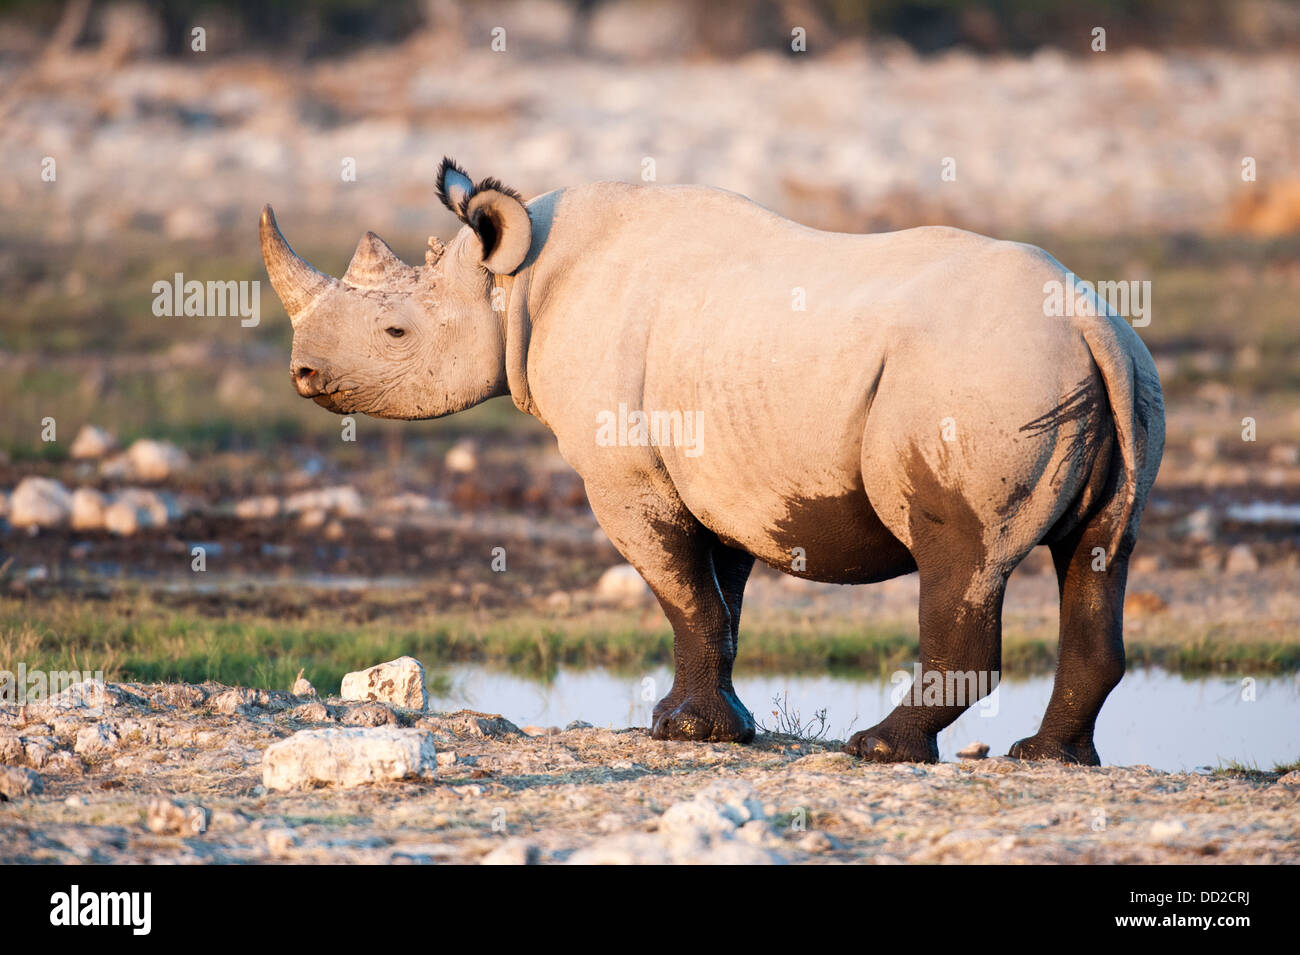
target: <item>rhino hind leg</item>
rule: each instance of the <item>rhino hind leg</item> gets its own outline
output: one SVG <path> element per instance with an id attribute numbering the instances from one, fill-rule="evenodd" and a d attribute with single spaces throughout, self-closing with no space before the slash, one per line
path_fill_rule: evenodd
<path id="1" fill-rule="evenodd" d="M 931 562 L 920 567 L 920 677 L 902 701 L 879 724 L 854 734 L 843 748 L 848 753 L 873 762 L 938 762 L 937 734 L 964 713 L 978 699 L 996 687 L 1001 656 L 1001 614 L 1006 577 L 1000 573 L 973 575 L 970 567 L 959 563 Z M 971 581 L 983 577 L 977 587 Z"/>
<path id="2" fill-rule="evenodd" d="M 1012 744 L 1008 755 L 1026 760 L 1054 760 L 1085 765 L 1101 765 L 1093 739 L 1096 718 L 1110 691 L 1121 681 L 1125 671 L 1125 655 L 1122 636 L 1122 613 L 1129 557 L 1135 535 L 1131 526 L 1113 560 L 1104 559 L 1106 543 L 1111 540 L 1115 508 L 1108 507 L 1079 529 L 1050 545 L 1056 570 L 1061 600 L 1058 663 L 1052 694 L 1037 734 Z"/>

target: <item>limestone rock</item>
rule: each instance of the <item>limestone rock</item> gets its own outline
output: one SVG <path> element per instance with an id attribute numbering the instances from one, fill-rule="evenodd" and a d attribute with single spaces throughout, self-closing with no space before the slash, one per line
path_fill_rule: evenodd
<path id="1" fill-rule="evenodd" d="M 92 756 L 111 752 L 116 749 L 120 740 L 116 729 L 108 723 L 98 722 L 81 729 L 77 734 L 74 748 L 74 752 L 82 756 Z"/>
<path id="2" fill-rule="evenodd" d="M 79 430 L 70 448 L 70 454 L 73 459 L 80 460 L 92 460 L 101 458 L 114 450 L 116 446 L 116 440 L 113 435 L 106 431 L 90 424 L 86 424 Z"/>
<path id="3" fill-rule="evenodd" d="M 98 530 L 104 527 L 108 499 L 103 493 L 91 488 L 79 488 L 71 495 L 71 527 L 76 530 Z"/>
<path id="4" fill-rule="evenodd" d="M 44 788 L 43 780 L 39 774 L 30 769 L 20 767 L 0 766 L 0 795 L 8 799 L 15 799 L 41 793 Z"/>
<path id="5" fill-rule="evenodd" d="M 455 736 L 459 738 L 472 737 L 496 738 L 525 735 L 516 725 L 498 714 L 489 714 L 466 710 L 462 710 L 446 715 L 435 715 L 422 718 L 417 725 Z"/>
<path id="6" fill-rule="evenodd" d="M 634 603 L 647 600 L 650 595 L 649 587 L 631 564 L 620 564 L 606 570 L 599 579 L 595 589 L 597 597 L 606 601 L 620 603 Z"/>
<path id="7" fill-rule="evenodd" d="M 47 478 L 30 476 L 23 479 L 15 489 L 9 503 L 9 521 L 15 527 L 55 527 L 67 523 L 72 514 L 72 497 L 60 482 Z"/>
<path id="8" fill-rule="evenodd" d="M 210 811 L 203 807 L 165 798 L 157 798 L 150 803 L 146 815 L 145 824 L 150 831 L 158 834 L 199 835 L 207 830 L 210 819 Z"/>
<path id="9" fill-rule="evenodd" d="M 344 787 L 409 779 L 434 780 L 436 773 L 436 752 L 433 734 L 423 729 L 379 728 L 336 728 L 304 730 L 267 748 L 263 757 L 263 784 L 268 789 L 280 790 L 327 785 L 335 785 Z"/>
<path id="10" fill-rule="evenodd" d="M 189 468 L 189 457 L 179 448 L 171 443 L 149 439 L 139 439 L 131 445 L 126 454 L 131 477 L 136 480 L 152 483 L 163 482 Z"/>
<path id="11" fill-rule="evenodd" d="M 534 865 L 538 863 L 539 851 L 537 846 L 522 839 L 509 839 L 501 845 L 493 849 L 480 860 L 480 864 L 487 865 Z"/>
<path id="12" fill-rule="evenodd" d="M 988 755 L 990 749 L 989 745 L 980 741 L 973 741 L 962 749 L 958 751 L 957 756 L 963 759 L 971 759 L 976 760 L 985 759 Z"/>
<path id="13" fill-rule="evenodd" d="M 409 656 L 404 656 L 391 661 L 345 675 L 342 682 L 341 695 L 344 700 L 387 702 L 406 709 L 423 710 L 428 702 L 424 669 L 418 660 Z"/>

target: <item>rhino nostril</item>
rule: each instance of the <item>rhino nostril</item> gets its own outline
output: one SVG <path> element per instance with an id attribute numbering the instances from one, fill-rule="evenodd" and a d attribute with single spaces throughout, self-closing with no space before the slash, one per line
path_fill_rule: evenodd
<path id="1" fill-rule="evenodd" d="M 296 377 L 300 380 L 306 380 L 311 378 L 317 374 L 316 369 L 306 366 L 301 366 L 296 369 Z"/>

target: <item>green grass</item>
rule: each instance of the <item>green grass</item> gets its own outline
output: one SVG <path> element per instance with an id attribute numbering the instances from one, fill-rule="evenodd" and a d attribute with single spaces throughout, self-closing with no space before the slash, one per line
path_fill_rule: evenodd
<path id="1" fill-rule="evenodd" d="M 98 600 L 62 596 L 41 600 L 0 597 L 0 669 L 81 670 L 103 670 L 110 680 L 206 682 L 288 689 L 300 669 L 321 692 L 336 692 L 344 673 L 403 655 L 415 656 L 434 671 L 458 663 L 481 663 L 547 681 L 561 668 L 603 667 L 629 675 L 672 663 L 672 639 L 667 624 L 654 615 L 631 611 L 598 611 L 567 620 L 536 613 L 438 613 L 398 611 L 364 623 L 345 621 L 337 611 L 310 611 L 295 620 L 274 619 L 257 610 L 237 610 L 236 618 L 207 616 L 194 610 L 162 608 L 141 591 Z M 906 625 L 870 627 L 851 621 L 820 621 L 783 615 L 757 615 L 742 634 L 738 673 L 837 673 L 878 679 L 911 667 L 919 652 L 914 632 Z M 1130 641 L 1129 664 L 1159 666 L 1189 675 L 1211 672 L 1273 673 L 1300 670 L 1300 646 L 1239 643 L 1224 636 L 1181 646 L 1160 641 Z M 1010 628 L 1003 642 L 1003 671 L 1006 679 L 1050 673 L 1055 667 L 1055 641 Z"/>

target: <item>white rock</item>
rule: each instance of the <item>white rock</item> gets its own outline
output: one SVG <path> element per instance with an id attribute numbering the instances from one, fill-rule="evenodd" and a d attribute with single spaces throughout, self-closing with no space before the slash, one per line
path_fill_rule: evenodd
<path id="1" fill-rule="evenodd" d="M 1227 556 L 1224 569 L 1228 574 L 1248 574 L 1257 572 L 1260 566 L 1258 560 L 1248 545 L 1244 544 L 1239 544 L 1231 548 Z"/>
<path id="2" fill-rule="evenodd" d="M 355 488 L 349 485 L 340 486 L 302 491 L 291 496 L 284 502 L 284 510 L 290 514 L 313 512 L 331 513 L 343 517 L 353 517 L 360 516 L 364 510 L 360 495 Z"/>
<path id="3" fill-rule="evenodd" d="M 211 815 L 209 811 L 204 807 L 164 798 L 154 798 L 147 809 L 145 823 L 150 831 L 158 834 L 199 835 L 207 830 Z"/>
<path id="4" fill-rule="evenodd" d="M 71 499 L 71 527 L 77 530 L 99 530 L 105 526 L 105 515 L 108 501 L 104 494 L 92 488 L 79 488 L 73 492 Z"/>
<path id="5" fill-rule="evenodd" d="M 456 443 L 447 453 L 444 462 L 447 469 L 454 473 L 473 473 L 477 468 L 477 447 L 474 442 L 467 439 Z"/>
<path id="6" fill-rule="evenodd" d="M 131 445 L 127 452 L 131 475 L 137 480 L 148 482 L 163 482 L 189 467 L 189 457 L 180 449 L 171 443 L 147 439 L 139 439 Z"/>
<path id="7" fill-rule="evenodd" d="M 536 845 L 521 839 L 511 839 L 487 853 L 480 861 L 482 865 L 537 865 L 539 851 Z"/>
<path id="8" fill-rule="evenodd" d="M 100 459 L 115 449 L 117 440 L 107 431 L 86 423 L 80 430 L 75 437 L 70 449 L 71 458 L 79 460 Z"/>
<path id="9" fill-rule="evenodd" d="M 74 747 L 74 752 L 82 756 L 92 756 L 114 751 L 119 741 L 119 736 L 115 729 L 110 725 L 100 722 L 82 728 L 77 734 Z"/>
<path id="10" fill-rule="evenodd" d="M 123 536 L 129 536 L 141 531 L 165 526 L 170 518 L 179 515 L 179 510 L 158 493 L 144 489 L 132 488 L 119 492 L 105 510 L 104 525 L 110 532 Z"/>
<path id="11" fill-rule="evenodd" d="M 278 497 L 271 495 L 264 495 L 243 499 L 237 502 L 234 507 L 234 513 L 237 518 L 244 520 L 266 520 L 275 518 L 280 513 L 281 503 Z"/>
<path id="12" fill-rule="evenodd" d="M 272 854 L 278 856 L 286 855 L 291 849 L 298 845 L 298 838 L 292 830 L 285 828 L 270 829 L 264 834 L 268 850 Z"/>
<path id="13" fill-rule="evenodd" d="M 268 789 L 280 790 L 323 785 L 351 786 L 409 779 L 434 780 L 436 773 L 436 751 L 433 733 L 425 730 L 384 726 L 372 728 L 336 728 L 304 730 L 269 746 L 263 756 L 263 785 Z"/>
<path id="14" fill-rule="evenodd" d="M 341 698 L 348 701 L 380 701 L 408 709 L 423 710 L 428 702 L 424 668 L 418 660 L 408 655 L 394 660 L 345 675 L 342 681 Z"/>
<path id="15" fill-rule="evenodd" d="M 317 692 L 312 684 L 304 678 L 304 671 L 300 670 L 291 690 L 292 694 L 297 697 L 313 697 L 317 696 Z"/>
<path id="16" fill-rule="evenodd" d="M 649 598 L 650 592 L 648 585 L 631 564 L 620 564 L 606 570 L 599 579 L 596 588 L 597 596 L 604 600 L 622 603 L 640 602 Z"/>
<path id="17" fill-rule="evenodd" d="M 1150 835 L 1152 840 L 1158 842 L 1165 842 L 1173 840 L 1187 832 L 1187 826 L 1180 820 L 1161 820 L 1151 824 Z"/>
<path id="18" fill-rule="evenodd" d="M 958 751 L 957 756 L 963 759 L 983 759 L 987 757 L 990 750 L 989 745 L 980 741 L 973 741 L 962 749 Z"/>
<path id="19" fill-rule="evenodd" d="M 43 780 L 39 774 L 30 769 L 20 767 L 0 766 L 0 794 L 9 799 L 13 799 L 41 793 L 44 788 Z"/>
<path id="20" fill-rule="evenodd" d="M 72 497 L 60 482 L 48 478 L 29 476 L 22 480 L 12 494 L 9 506 L 9 520 L 14 527 L 51 527 L 63 525 L 69 520 L 72 510 Z"/>

